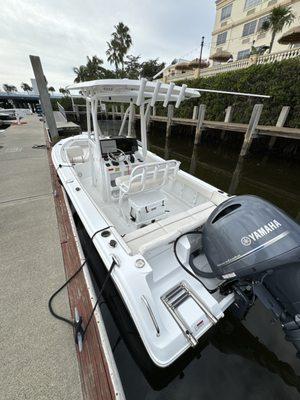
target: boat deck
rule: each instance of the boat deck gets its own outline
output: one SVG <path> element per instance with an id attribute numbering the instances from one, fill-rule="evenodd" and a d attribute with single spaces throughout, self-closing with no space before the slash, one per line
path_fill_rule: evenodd
<path id="1" fill-rule="evenodd" d="M 77 268 L 74 263 L 76 254 L 76 248 L 65 206 L 59 193 L 54 202 L 47 154 L 47 150 L 40 148 L 33 149 L 32 145 L 45 145 L 44 127 L 36 116 L 26 117 L 27 124 L 12 126 L 0 134 L 0 163 L 1 167 L 0 218 L 1 224 L 0 237 L 1 259 L 0 267 L 1 275 L 1 348 L 0 385 L 3 396 L 6 400 L 25 399 L 111 399 L 116 398 L 107 363 L 97 332 L 96 323 L 91 325 L 90 335 L 87 334 L 84 351 L 79 355 L 76 351 L 72 329 L 67 325 L 53 318 L 48 311 L 47 303 L 50 296 L 65 280 L 67 275 Z M 55 311 L 70 318 L 70 306 L 67 291 L 63 291 L 54 301 Z M 76 288 L 81 294 L 81 301 L 85 301 L 86 313 L 91 309 L 83 276 L 68 293 L 71 298 Z"/>

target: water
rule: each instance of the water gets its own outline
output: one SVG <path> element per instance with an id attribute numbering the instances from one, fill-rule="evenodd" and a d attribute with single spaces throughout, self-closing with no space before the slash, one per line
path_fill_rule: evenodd
<path id="1" fill-rule="evenodd" d="M 228 315 L 203 339 L 196 350 L 191 352 L 177 365 L 147 380 L 133 359 L 121 337 L 115 322 L 106 305 L 102 305 L 102 311 L 126 396 L 128 400 L 144 399 L 151 400 L 182 400 L 239 399 L 248 400 L 275 399 L 294 400 L 300 398 L 300 360 L 296 358 L 294 347 L 286 341 L 279 323 L 272 321 L 272 315 L 256 302 L 243 322 L 239 322 Z M 245 160 L 237 160 L 242 138 L 230 133 L 226 140 L 220 141 L 220 134 L 204 135 L 202 145 L 193 148 L 193 137 L 186 134 L 174 134 L 166 143 L 163 129 L 157 127 L 149 133 L 150 150 L 167 159 L 175 158 L 180 161 L 182 169 L 225 191 L 238 194 L 250 193 L 264 197 L 283 209 L 294 218 L 300 218 L 300 162 L 296 158 L 279 153 L 267 156 L 265 144 L 255 143 L 249 158 Z M 276 145 L 279 147 L 288 145 L 283 140 Z"/>

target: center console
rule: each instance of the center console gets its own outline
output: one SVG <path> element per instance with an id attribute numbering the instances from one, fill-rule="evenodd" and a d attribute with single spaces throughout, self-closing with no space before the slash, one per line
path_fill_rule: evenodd
<path id="1" fill-rule="evenodd" d="M 102 163 L 104 163 L 104 169 L 106 177 L 106 183 L 108 186 L 108 191 L 111 193 L 112 197 L 116 197 L 117 193 L 113 194 L 118 190 L 115 181 L 118 176 L 130 175 L 133 168 L 143 163 L 141 156 L 138 150 L 138 141 L 134 138 L 114 137 L 116 138 L 102 139 L 100 141 L 100 146 L 102 158 Z"/>

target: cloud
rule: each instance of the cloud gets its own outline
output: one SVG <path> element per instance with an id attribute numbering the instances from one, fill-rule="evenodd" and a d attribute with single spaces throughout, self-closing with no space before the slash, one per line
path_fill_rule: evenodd
<path id="1" fill-rule="evenodd" d="M 212 0 L 187 0 L 183 2 L 176 2 L 172 0 L 112 0 L 108 1 L 100 0 L 74 0 L 70 1 L 62 0 L 11 0 L 1 4 L 0 24 L 1 28 L 0 45 L 0 84 L 8 83 L 20 86 L 21 81 L 29 82 L 33 75 L 29 59 L 29 54 L 40 55 L 48 83 L 58 89 L 72 82 L 74 78 L 73 67 L 85 63 L 87 55 L 91 56 L 95 54 L 104 59 L 107 67 L 105 55 L 106 43 L 109 39 L 114 25 L 121 21 L 129 26 L 134 44 L 130 50 L 131 54 L 140 55 L 144 59 L 159 57 L 161 61 L 169 62 L 176 57 L 194 58 L 198 55 L 201 36 L 205 35 L 207 46 L 204 50 L 204 55 L 208 54 L 208 46 L 213 25 L 215 4 Z"/>

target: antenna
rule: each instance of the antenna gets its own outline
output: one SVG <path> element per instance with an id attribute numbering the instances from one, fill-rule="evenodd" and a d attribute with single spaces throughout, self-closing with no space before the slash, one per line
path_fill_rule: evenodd
<path id="1" fill-rule="evenodd" d="M 267 95 L 263 95 L 250 93 L 238 92 L 225 91 L 219 90 L 208 89 L 192 88 L 192 89 L 197 91 L 200 92 L 216 93 L 223 94 L 234 95 L 252 97 L 267 98 L 271 98 L 271 96 Z"/>

